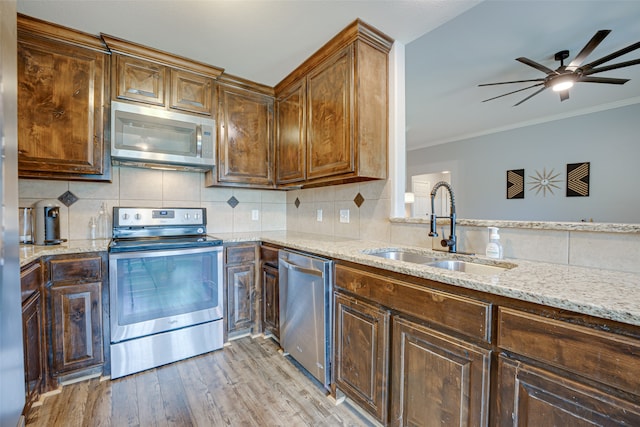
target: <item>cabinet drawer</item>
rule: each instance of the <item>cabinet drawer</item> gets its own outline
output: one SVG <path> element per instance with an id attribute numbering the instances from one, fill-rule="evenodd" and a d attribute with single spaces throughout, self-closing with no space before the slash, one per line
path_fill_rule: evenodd
<path id="1" fill-rule="evenodd" d="M 629 338 L 531 314 L 500 307 L 498 314 L 498 344 L 500 348 L 553 366 L 571 371 L 583 376 L 640 396 L 640 341 Z"/>
<path id="2" fill-rule="evenodd" d="M 250 245 L 246 246 L 231 246 L 226 248 L 226 264 L 239 264 L 244 263 L 251 262 L 255 261 L 255 245 Z"/>
<path id="3" fill-rule="evenodd" d="M 264 264 L 272 266 L 278 268 L 278 250 L 274 248 L 267 246 L 261 246 L 260 250 L 261 256 L 261 260 Z"/>
<path id="4" fill-rule="evenodd" d="M 42 283 L 42 269 L 40 263 L 36 261 L 36 263 L 29 265 L 23 269 L 21 269 L 21 299 L 23 303 L 30 296 L 35 292 L 39 290 Z"/>
<path id="5" fill-rule="evenodd" d="M 418 285 L 389 278 L 371 273 L 366 273 L 346 266 L 336 265 L 336 286 L 363 297 L 367 298 L 380 304 L 429 322 L 433 324 L 437 324 L 458 332 L 466 336 L 491 342 L 491 304 L 463 297 Z"/>
<path id="6" fill-rule="evenodd" d="M 78 258 L 52 259 L 49 261 L 50 269 L 50 280 L 54 282 L 59 281 L 73 281 L 88 282 L 101 281 L 102 277 L 102 258 L 98 256 L 87 258 Z"/>

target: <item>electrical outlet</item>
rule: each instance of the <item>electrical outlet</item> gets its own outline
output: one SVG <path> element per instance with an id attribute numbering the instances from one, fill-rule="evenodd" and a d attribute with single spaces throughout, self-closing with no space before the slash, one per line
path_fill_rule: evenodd
<path id="1" fill-rule="evenodd" d="M 341 209 L 339 212 L 339 222 L 342 223 L 349 223 L 350 221 L 350 210 L 348 209 Z"/>
<path id="2" fill-rule="evenodd" d="M 258 221 L 259 219 L 259 210 L 255 209 L 251 211 L 251 219 L 254 221 Z"/>
<path id="3" fill-rule="evenodd" d="M 316 218 L 318 222 L 322 222 L 323 213 L 322 209 L 317 209 L 317 216 Z"/>

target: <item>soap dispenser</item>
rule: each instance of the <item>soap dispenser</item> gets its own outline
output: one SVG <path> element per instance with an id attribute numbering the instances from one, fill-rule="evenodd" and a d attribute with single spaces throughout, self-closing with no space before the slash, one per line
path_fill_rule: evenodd
<path id="1" fill-rule="evenodd" d="M 500 237 L 498 233 L 499 228 L 495 227 L 488 227 L 489 231 L 489 242 L 486 247 L 485 255 L 490 258 L 499 259 L 503 259 L 503 249 L 500 243 Z"/>
<path id="2" fill-rule="evenodd" d="M 104 239 L 109 239 L 111 236 L 110 220 L 109 215 L 107 211 L 106 203 L 103 202 L 99 210 L 97 220 L 97 238 Z"/>

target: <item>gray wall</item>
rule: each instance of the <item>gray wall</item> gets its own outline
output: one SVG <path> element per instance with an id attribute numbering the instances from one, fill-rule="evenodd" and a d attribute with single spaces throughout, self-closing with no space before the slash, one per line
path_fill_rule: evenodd
<path id="1" fill-rule="evenodd" d="M 3 208 L 0 212 L 1 233 L 0 244 L 3 259 L 0 263 L 0 426 L 12 427 L 18 424 L 25 400 L 21 316 L 18 245 L 18 220 L 17 216 L 18 198 L 17 171 L 17 103 L 16 4 L 14 0 L 0 1 L 0 135 L 4 141 L 2 149 L 3 157 L 0 161 L 0 197 Z"/>
<path id="2" fill-rule="evenodd" d="M 452 174 L 452 185 L 455 192 L 458 218 L 484 219 L 563 221 L 578 221 L 591 218 L 597 222 L 640 223 L 640 104 L 628 106 L 545 123 L 411 151 L 407 156 L 407 183 L 412 175 L 450 170 Z M 566 163 L 590 162 L 590 195 L 586 197 L 566 197 Z M 525 199 L 506 199 L 506 170 L 525 169 Z M 532 191 L 530 182 L 536 171 L 541 172 L 545 169 L 559 174 L 559 189 L 553 189 L 554 194 Z"/>

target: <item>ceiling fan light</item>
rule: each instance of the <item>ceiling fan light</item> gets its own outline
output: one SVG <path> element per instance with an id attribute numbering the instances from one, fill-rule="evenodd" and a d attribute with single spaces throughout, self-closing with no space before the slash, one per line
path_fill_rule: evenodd
<path id="1" fill-rule="evenodd" d="M 567 76 L 565 77 L 561 77 L 557 79 L 555 79 L 552 86 L 552 90 L 556 92 L 559 92 L 564 91 L 570 88 L 574 85 L 574 80 L 571 76 Z"/>

